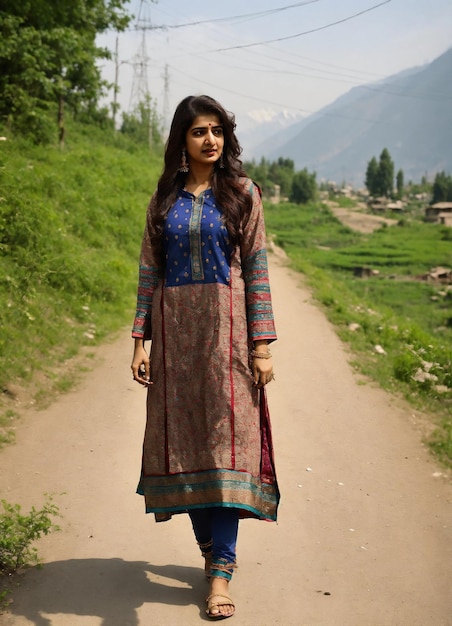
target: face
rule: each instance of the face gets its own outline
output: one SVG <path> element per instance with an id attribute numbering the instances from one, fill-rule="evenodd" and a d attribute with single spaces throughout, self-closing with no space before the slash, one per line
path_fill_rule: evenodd
<path id="1" fill-rule="evenodd" d="M 223 128 L 219 119 L 216 115 L 211 114 L 201 115 L 196 117 L 186 134 L 186 143 L 185 148 L 191 163 L 198 163 L 204 165 L 213 165 L 220 157 L 222 153 L 224 145 L 224 141 Z"/>

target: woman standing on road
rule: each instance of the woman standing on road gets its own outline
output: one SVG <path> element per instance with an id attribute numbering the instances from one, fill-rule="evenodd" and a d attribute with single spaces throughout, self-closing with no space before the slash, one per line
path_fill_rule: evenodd
<path id="1" fill-rule="evenodd" d="M 132 365 L 134 380 L 148 388 L 147 417 L 139 493 L 145 497 L 146 512 L 153 512 L 157 521 L 169 520 L 174 513 L 189 513 L 211 586 L 207 601 L 207 615 L 214 620 L 232 616 L 235 610 L 228 588 L 236 562 L 236 543 L 239 518 L 249 517 L 276 521 L 279 494 L 274 467 L 271 434 L 264 386 L 274 378 L 269 343 L 276 339 L 268 278 L 263 211 L 259 189 L 244 175 L 239 158 L 241 150 L 235 134 L 235 118 L 209 96 L 188 96 L 176 107 L 166 148 L 163 172 L 149 206 L 141 253 L 137 309 L 132 336 L 136 339 Z M 145 340 L 152 340 L 150 359 L 144 347 Z"/>

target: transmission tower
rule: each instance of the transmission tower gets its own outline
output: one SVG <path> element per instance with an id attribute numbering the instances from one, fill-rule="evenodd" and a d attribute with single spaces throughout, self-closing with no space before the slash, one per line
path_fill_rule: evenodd
<path id="1" fill-rule="evenodd" d="M 150 14 L 149 0 L 140 0 L 140 4 L 134 30 L 141 31 L 141 37 L 138 50 L 132 60 L 133 74 L 131 93 L 129 104 L 129 110 L 132 111 L 136 109 L 141 102 L 145 102 L 149 100 L 150 96 L 148 81 L 148 70 L 149 58 L 147 54 L 146 37 L 146 31 L 152 29 Z"/>
<path id="2" fill-rule="evenodd" d="M 140 104 L 144 103 L 148 111 L 148 117 L 147 121 L 149 132 L 148 141 L 150 150 L 152 150 L 153 138 L 153 115 L 151 107 L 151 100 L 148 82 L 148 70 L 149 58 L 147 54 L 146 41 L 146 32 L 153 29 L 150 14 L 150 5 L 154 0 L 140 0 L 140 4 L 135 27 L 135 31 L 141 31 L 141 39 L 138 51 L 132 61 L 133 69 L 133 77 L 130 101 L 129 104 L 129 110 L 133 112 L 139 108 Z"/>

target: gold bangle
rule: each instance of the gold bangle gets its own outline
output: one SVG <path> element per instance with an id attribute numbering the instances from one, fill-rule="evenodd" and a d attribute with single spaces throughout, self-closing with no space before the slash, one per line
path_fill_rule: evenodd
<path id="1" fill-rule="evenodd" d="M 250 354 L 251 354 L 252 357 L 264 359 L 270 359 L 272 356 L 270 351 L 264 352 L 259 352 L 253 349 Z"/>

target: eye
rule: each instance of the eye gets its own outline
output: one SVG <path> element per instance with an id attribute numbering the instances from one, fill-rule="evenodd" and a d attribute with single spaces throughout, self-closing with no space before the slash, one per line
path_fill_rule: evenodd
<path id="1" fill-rule="evenodd" d="M 192 133 L 194 137 L 201 137 L 203 135 L 203 131 L 201 129 L 198 129 L 194 130 L 193 133 Z"/>
<path id="2" fill-rule="evenodd" d="M 223 129 L 220 127 L 218 127 L 213 129 L 213 134 L 218 137 L 222 136 L 223 134 Z"/>

